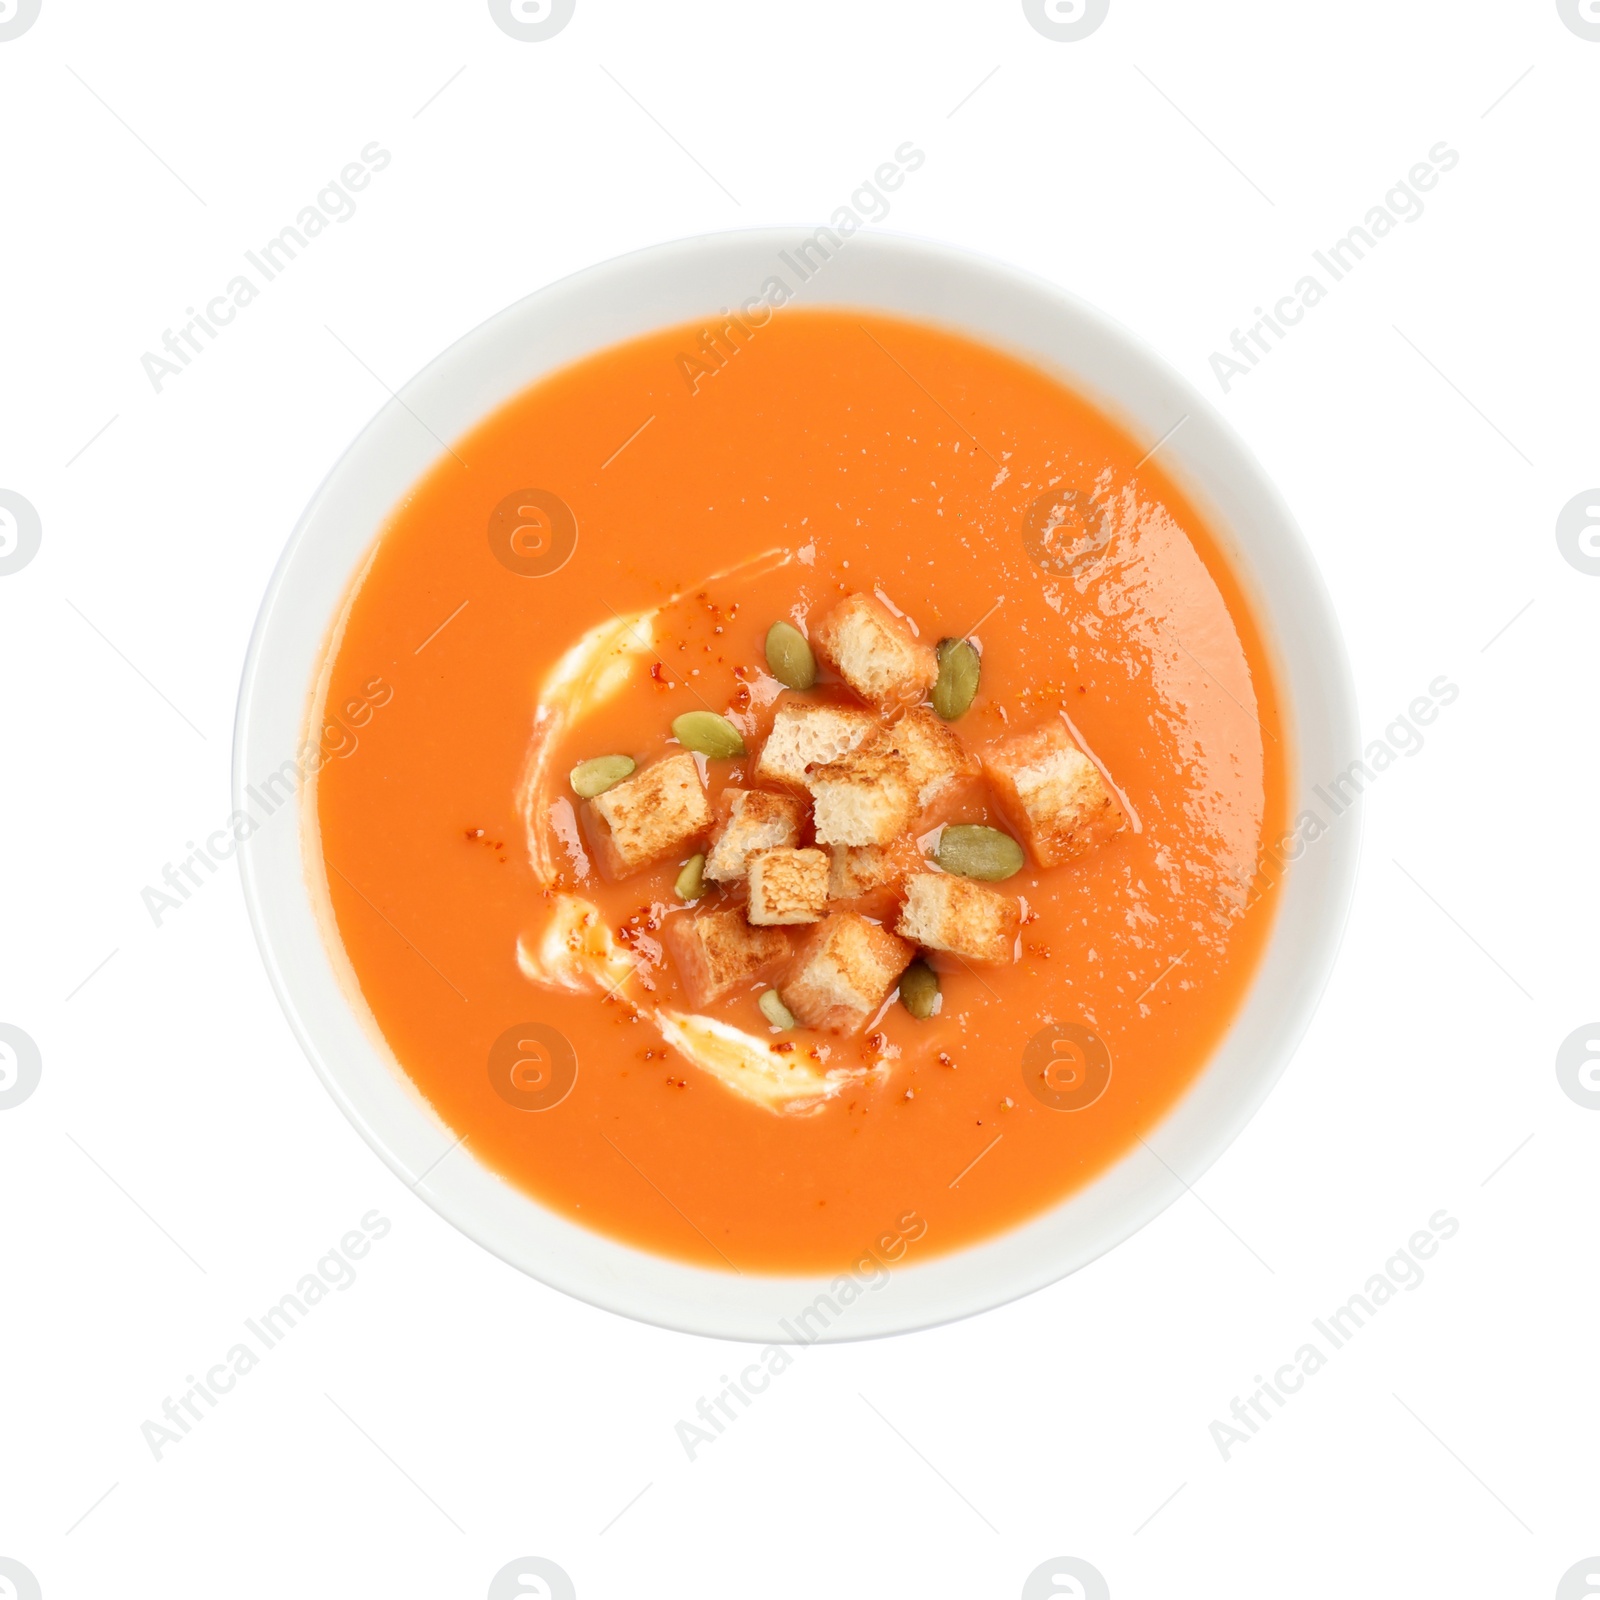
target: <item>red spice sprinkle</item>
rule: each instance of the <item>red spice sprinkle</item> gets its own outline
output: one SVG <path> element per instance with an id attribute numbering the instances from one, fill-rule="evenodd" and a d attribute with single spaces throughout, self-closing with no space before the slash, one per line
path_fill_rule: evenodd
<path id="1" fill-rule="evenodd" d="M 470 840 L 480 838 L 484 836 L 485 830 L 481 828 L 463 830 L 466 838 Z"/>
<path id="2" fill-rule="evenodd" d="M 647 933 L 652 933 L 660 928 L 661 922 L 654 905 L 650 904 L 640 908 L 628 917 L 618 929 L 618 939 L 630 943 Z"/>
<path id="3" fill-rule="evenodd" d="M 789 1042 L 781 1042 L 776 1044 L 772 1047 L 775 1053 L 791 1053 L 794 1049 L 793 1043 Z"/>

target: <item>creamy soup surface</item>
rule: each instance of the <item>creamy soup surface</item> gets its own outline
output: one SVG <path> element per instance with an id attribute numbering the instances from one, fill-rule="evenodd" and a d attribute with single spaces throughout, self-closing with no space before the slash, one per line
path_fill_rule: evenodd
<path id="1" fill-rule="evenodd" d="M 703 343 L 700 327 L 666 330 L 588 358 L 525 391 L 449 449 L 392 515 L 334 633 L 324 714 L 349 732 L 310 793 L 332 941 L 395 1061 L 471 1155 L 573 1222 L 656 1253 L 739 1272 L 840 1272 L 890 1236 L 923 1260 L 1013 1227 L 1086 1184 L 1155 1124 L 1207 1062 L 1253 979 L 1276 904 L 1262 846 L 1284 827 L 1286 750 L 1271 662 L 1244 592 L 1210 532 L 1153 453 L 1052 375 L 954 333 L 869 313 L 787 309 Z M 801 737 L 815 706 L 842 712 L 846 733 L 818 753 Z"/>

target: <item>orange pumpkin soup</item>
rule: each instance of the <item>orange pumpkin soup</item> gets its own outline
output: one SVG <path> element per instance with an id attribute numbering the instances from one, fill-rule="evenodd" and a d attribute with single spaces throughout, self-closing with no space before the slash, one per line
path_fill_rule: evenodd
<path id="1" fill-rule="evenodd" d="M 727 1271 L 819 1272 L 842 1268 L 914 1212 L 921 1255 L 947 1252 L 1024 1221 L 1091 1180 L 1153 1126 L 1206 1063 L 1250 985 L 1275 908 L 1262 845 L 1283 828 L 1287 760 L 1271 661 L 1241 586 L 1200 517 L 1145 445 L 1050 374 L 951 332 L 867 313 L 785 309 L 758 327 L 665 330 L 587 358 L 526 390 L 452 447 L 395 511 L 346 602 L 326 672 L 326 713 L 359 704 L 360 727 L 312 790 L 330 927 L 392 1056 L 473 1156 L 562 1216 L 645 1249 Z M 374 712 L 363 687 L 378 675 L 394 693 Z"/>

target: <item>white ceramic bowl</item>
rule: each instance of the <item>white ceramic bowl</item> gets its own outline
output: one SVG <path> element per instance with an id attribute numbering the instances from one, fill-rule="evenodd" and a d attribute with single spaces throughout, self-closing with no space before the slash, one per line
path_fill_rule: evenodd
<path id="1" fill-rule="evenodd" d="M 591 1303 L 677 1330 L 769 1342 L 834 1280 L 721 1273 L 652 1255 L 571 1225 L 478 1164 L 427 1106 L 347 1000 L 308 891 L 301 830 L 287 804 L 263 818 L 263 779 L 296 760 L 330 628 L 353 576 L 391 509 L 452 441 L 542 375 L 604 347 L 666 325 L 705 319 L 756 294 L 769 275 L 798 281 L 778 258 L 805 234 L 758 230 L 677 241 L 595 266 L 531 295 L 464 336 L 382 409 L 338 462 L 299 520 L 265 596 L 243 674 L 234 748 L 235 805 L 264 824 L 239 848 L 245 891 L 264 962 L 301 1044 L 345 1114 L 401 1179 L 471 1238 L 530 1275 Z M 1263 472 L 1209 404 L 1118 326 L 1050 283 L 940 245 L 866 232 L 851 238 L 801 290 L 799 303 L 857 306 L 943 324 L 1053 370 L 1153 446 L 1183 416 L 1161 459 L 1212 523 L 1255 603 L 1279 671 L 1291 741 L 1291 817 L 1314 785 L 1341 771 L 1357 753 L 1353 691 L 1337 623 L 1305 542 Z M 1334 959 L 1354 880 L 1359 828 L 1351 811 L 1286 867 L 1277 919 L 1258 975 L 1230 1031 L 1187 1093 L 1135 1149 L 1084 1189 L 1020 1227 L 955 1253 L 917 1262 L 913 1248 L 881 1286 L 863 1293 L 820 1337 L 857 1338 L 923 1327 L 989 1308 L 1051 1283 L 1128 1237 L 1202 1176 L 1261 1104 L 1305 1031 Z"/>

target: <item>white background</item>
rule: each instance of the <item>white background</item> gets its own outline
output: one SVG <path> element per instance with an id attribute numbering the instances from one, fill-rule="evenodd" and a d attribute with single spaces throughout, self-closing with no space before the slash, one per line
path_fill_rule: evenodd
<path id="1" fill-rule="evenodd" d="M 557 39 L 515 43 L 479 4 L 45 4 L 33 29 L 1 47 L 0 482 L 39 509 L 42 552 L 0 585 L 5 751 L 0 1016 L 39 1042 L 41 1087 L 0 1119 L 0 1554 L 27 1565 L 48 1600 L 71 1596 L 485 1595 L 494 1572 L 526 1553 L 560 1562 L 585 1600 L 606 1596 L 1014 1595 L 1047 1557 L 1092 1561 L 1118 1600 L 1139 1596 L 1553 1595 L 1564 1571 L 1600 1550 L 1594 1227 L 1600 1120 L 1557 1086 L 1557 1044 L 1596 1016 L 1595 623 L 1600 583 L 1562 560 L 1553 533 L 1561 505 L 1600 481 L 1596 288 L 1600 49 L 1564 26 L 1554 2 L 1333 6 L 1121 0 L 1089 40 L 1050 43 L 1013 3 L 662 6 L 585 0 Z M 1194 1193 L 1100 1263 L 1020 1304 L 930 1334 L 810 1352 L 693 1464 L 672 1431 L 742 1354 L 590 1310 L 517 1275 L 446 1226 L 365 1148 L 302 1060 L 263 977 L 231 872 L 154 927 L 139 892 L 227 816 L 232 699 L 257 602 L 300 507 L 386 394 L 481 318 L 573 269 L 669 236 L 824 218 L 906 138 L 928 152 L 885 226 L 963 244 L 1054 278 L 1121 319 L 1218 403 L 1282 489 L 1316 551 L 1347 632 L 1369 739 L 1442 672 L 1461 696 L 1369 794 L 1361 883 L 1339 967 L 1312 1031 L 1269 1104 Z M 393 1220 L 353 1287 L 326 1302 L 158 1464 L 139 1429 L 372 1207 Z M 332 227 L 159 396 L 139 361 L 372 139 L 394 153 L 350 221 Z M 1207 358 L 1443 139 L 1462 157 L 1426 203 L 1225 398 Z M 1400 1295 L 1227 1463 L 1207 1429 L 1441 1207 L 1461 1222 L 1417 1289 Z"/>

